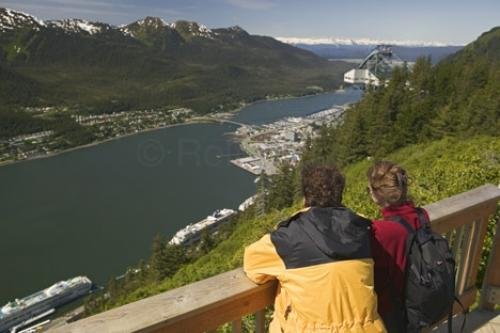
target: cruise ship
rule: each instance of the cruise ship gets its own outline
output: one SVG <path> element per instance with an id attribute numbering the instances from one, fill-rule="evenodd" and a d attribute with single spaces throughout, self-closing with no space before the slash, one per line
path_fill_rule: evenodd
<path id="1" fill-rule="evenodd" d="M 207 216 L 207 218 L 196 223 L 193 223 L 178 231 L 169 242 L 170 244 L 177 245 L 188 245 L 197 240 L 201 238 L 201 232 L 205 229 L 209 231 L 213 229 L 219 225 L 219 224 L 235 214 L 237 213 L 234 210 L 225 208 L 223 209 L 217 210 L 211 215 Z"/>
<path id="2" fill-rule="evenodd" d="M 92 283 L 90 279 L 84 276 L 74 277 L 74 278 L 58 282 L 51 286 L 43 290 L 21 299 L 17 299 L 8 303 L 0 309 L 0 333 L 7 332 L 15 327 L 21 326 L 30 319 L 76 299 L 89 293 L 92 287 Z"/>
<path id="3" fill-rule="evenodd" d="M 257 197 L 257 195 L 255 195 L 248 198 L 239 205 L 238 208 L 239 211 L 243 212 L 250 207 L 250 206 L 254 204 Z"/>

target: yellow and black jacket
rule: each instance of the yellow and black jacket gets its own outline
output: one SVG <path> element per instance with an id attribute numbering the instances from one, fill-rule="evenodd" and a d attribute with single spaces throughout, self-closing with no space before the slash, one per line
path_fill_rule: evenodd
<path id="1" fill-rule="evenodd" d="M 385 332 L 384 325 L 377 312 L 377 302 L 373 281 L 373 262 L 370 251 L 370 234 L 371 222 L 343 207 L 332 207 L 324 208 L 314 207 L 306 211 L 302 211 L 278 225 L 277 229 L 246 248 L 244 258 L 244 269 L 249 279 L 260 284 L 276 278 L 279 282 L 273 318 L 269 331 L 273 333 L 328 332 L 357 332 L 362 333 Z"/>

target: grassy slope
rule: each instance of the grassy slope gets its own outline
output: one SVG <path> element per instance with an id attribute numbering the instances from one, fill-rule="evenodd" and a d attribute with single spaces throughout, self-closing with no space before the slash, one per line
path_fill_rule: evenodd
<path id="1" fill-rule="evenodd" d="M 403 165 L 409 172 L 411 176 L 411 194 L 417 204 L 422 205 L 433 202 L 487 183 L 500 184 L 500 138 L 494 138 L 485 136 L 464 140 L 447 138 L 431 143 L 415 145 L 402 149 L 386 157 Z M 244 247 L 257 239 L 270 230 L 280 221 L 284 219 L 300 207 L 297 205 L 256 218 L 247 213 L 240 216 L 234 231 L 230 237 L 220 243 L 211 251 L 194 262 L 182 268 L 171 278 L 165 280 L 159 284 L 145 286 L 127 296 L 114 306 L 124 304 L 138 299 L 215 275 L 242 265 L 242 258 Z M 345 195 L 345 204 L 366 216 L 374 217 L 378 215 L 378 209 L 369 199 L 366 194 L 366 186 L 365 173 L 371 162 L 367 161 L 362 161 L 346 168 L 347 187 Z"/>

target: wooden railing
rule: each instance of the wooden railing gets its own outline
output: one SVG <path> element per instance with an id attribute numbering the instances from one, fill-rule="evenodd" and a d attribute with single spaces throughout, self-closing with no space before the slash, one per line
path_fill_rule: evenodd
<path id="1" fill-rule="evenodd" d="M 248 280 L 240 268 L 210 278 L 111 310 L 73 323 L 51 331 L 55 333 L 66 333 L 97 332 L 101 333 L 122 332 L 198 332 L 211 331 L 226 323 L 231 323 L 233 332 L 241 332 L 241 317 L 255 313 L 256 332 L 265 332 L 264 309 L 273 303 L 276 287 L 275 282 L 257 286 Z M 424 207 L 429 213 L 432 223 L 432 228 L 439 233 L 446 234 L 449 239 L 457 261 L 457 294 L 464 306 L 469 307 L 475 302 L 477 291 L 475 284 L 483 246 L 487 230 L 488 220 L 495 212 L 500 195 L 500 189 L 493 185 L 485 185 L 474 190 L 451 197 Z M 497 231 L 487 271 L 485 276 L 481 304 L 487 309 L 500 302 L 500 231 L 497 222 Z M 457 305 L 455 313 L 461 310 Z"/>

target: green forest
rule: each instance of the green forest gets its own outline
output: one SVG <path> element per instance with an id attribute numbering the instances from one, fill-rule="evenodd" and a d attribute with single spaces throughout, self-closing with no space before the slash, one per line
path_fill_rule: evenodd
<path id="1" fill-rule="evenodd" d="M 462 50 L 432 67 L 430 59 L 426 58 L 418 59 L 411 71 L 406 68 L 395 69 L 388 85 L 382 89 L 368 89 L 362 100 L 347 113 L 341 126 L 324 129 L 323 133 L 305 155 L 305 159 L 326 159 L 345 165 L 366 157 L 381 158 L 397 149 L 420 142 L 428 142 L 448 136 L 465 138 L 479 134 L 498 135 L 500 128 L 500 28 L 496 28 L 484 34 L 476 41 L 468 45 Z"/>
<path id="2" fill-rule="evenodd" d="M 428 58 L 420 58 L 412 69 L 402 68 L 395 70 L 390 81 L 385 87 L 367 90 L 361 101 L 347 110 L 341 123 L 322 128 L 319 136 L 307 143 L 301 162 L 297 167 L 283 165 L 279 174 L 271 177 L 263 176 L 258 179 L 258 198 L 252 207 L 235 218 L 215 236 L 204 234 L 201 241 L 187 250 L 167 244 L 164 237 L 158 236 L 153 243 L 152 254 L 148 260 L 129 270 L 125 278 L 120 281 L 110 280 L 106 297 L 98 296 L 86 300 L 86 315 L 93 314 L 224 272 L 242 266 L 243 248 L 258 239 L 300 208 L 302 204 L 299 183 L 300 168 L 307 162 L 331 162 L 341 166 L 346 178 L 345 205 L 368 217 L 374 218 L 379 216 L 378 208 L 372 203 L 366 191 L 366 171 L 375 159 L 388 159 L 403 165 L 410 173 L 410 195 L 416 204 L 425 205 L 488 183 L 498 184 L 500 180 L 500 43 L 500 28 L 494 28 L 456 54 L 433 66 Z M 491 220 L 481 262 L 478 284 L 480 286 L 495 226 L 500 216 L 498 209 L 496 215 Z"/>
<path id="3" fill-rule="evenodd" d="M 128 34 L 115 27 L 99 24 L 105 28 L 99 33 L 67 32 L 55 26 L 36 26 L 34 22 L 24 22 L 13 29 L 0 32 L 0 139 L 44 129 L 50 129 L 59 132 L 55 121 L 26 111 L 26 107 L 53 107 L 64 110 L 63 114 L 97 114 L 156 108 L 189 108 L 199 114 L 237 109 L 244 103 L 279 96 L 298 96 L 333 90 L 340 85 L 343 73 L 350 67 L 347 63 L 327 60 L 308 52 L 280 42 L 270 37 L 251 35 L 239 27 L 215 29 L 207 37 L 196 32 L 200 28 L 196 22 L 178 21 L 175 28 L 165 25 L 159 18 L 148 17 L 126 26 Z M 87 143 L 93 139 L 76 126 L 74 130 L 79 133 L 77 140 L 71 141 Z M 4 9 L 0 7 L 0 21 Z"/>

